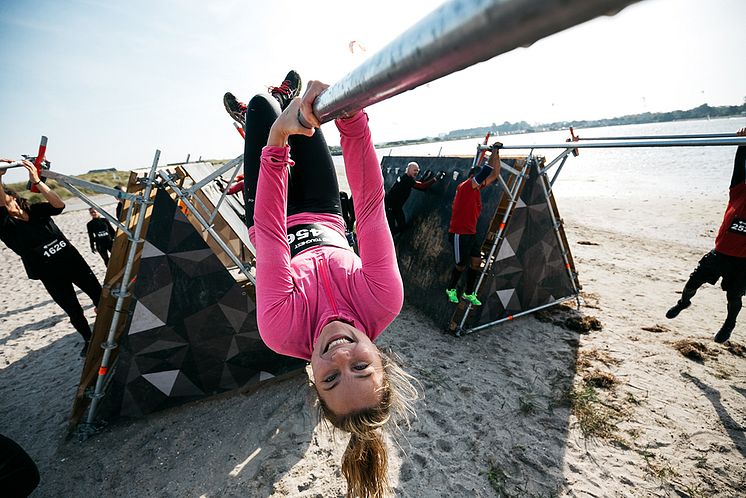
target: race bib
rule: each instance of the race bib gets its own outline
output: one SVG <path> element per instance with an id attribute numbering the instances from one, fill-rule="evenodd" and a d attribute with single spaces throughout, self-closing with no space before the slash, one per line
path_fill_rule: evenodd
<path id="1" fill-rule="evenodd" d="M 319 246 L 333 246 L 346 249 L 350 249 L 347 239 L 342 235 L 334 230 L 319 224 L 303 224 L 294 226 L 288 230 L 287 238 L 291 254 L 291 258 L 308 249 Z"/>
<path id="2" fill-rule="evenodd" d="M 742 235 L 746 235 L 746 219 L 734 219 L 729 228 L 728 229 L 729 232 L 736 233 Z"/>
<path id="3" fill-rule="evenodd" d="M 42 245 L 33 248 L 33 251 L 38 255 L 45 259 L 50 260 L 66 253 L 70 246 L 70 242 L 63 238 L 55 238 L 55 239 Z"/>

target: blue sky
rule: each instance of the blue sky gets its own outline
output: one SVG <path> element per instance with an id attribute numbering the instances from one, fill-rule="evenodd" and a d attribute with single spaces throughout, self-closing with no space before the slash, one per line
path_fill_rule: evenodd
<path id="1" fill-rule="evenodd" d="M 41 134 L 49 136 L 48 155 L 57 171 L 74 174 L 105 167 L 128 169 L 149 166 L 156 148 L 162 149 L 162 163 L 194 158 L 230 158 L 242 153 L 242 142 L 222 107 L 222 94 L 229 89 L 243 100 L 273 84 L 278 84 L 289 67 L 297 69 L 304 78 L 334 82 L 436 7 L 441 1 L 346 0 L 249 2 L 245 1 L 143 0 L 121 1 L 72 0 L 68 1 L 6 0 L 0 3 L 0 113 L 0 155 L 15 158 L 35 151 Z M 689 108 L 706 102 L 712 105 L 741 104 L 746 96 L 746 29 L 746 2 L 739 0 L 645 0 L 612 17 L 603 17 L 375 105 L 369 111 L 375 141 L 436 135 L 452 129 L 512 121 L 541 122 L 609 117 L 631 113 Z M 368 51 L 349 53 L 349 41 L 358 39 Z M 329 143 L 339 143 L 333 125 L 324 125 Z"/>

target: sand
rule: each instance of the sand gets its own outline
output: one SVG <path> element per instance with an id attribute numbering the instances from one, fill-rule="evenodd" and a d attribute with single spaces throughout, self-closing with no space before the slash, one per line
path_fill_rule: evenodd
<path id="1" fill-rule="evenodd" d="M 460 338 L 448 335 L 417 310 L 407 306 L 378 342 L 397 351 L 412 374 L 420 379 L 424 393 L 413 428 L 392 447 L 391 477 L 397 497 L 592 496 L 746 496 L 746 357 L 746 317 L 742 317 L 730 344 L 722 347 L 710 340 L 725 316 L 725 294 L 716 286 L 701 289 L 693 306 L 674 321 L 663 317 L 701 255 L 710 249 L 724 208 L 725 199 L 672 202 L 657 198 L 633 209 L 622 200 L 602 202 L 581 198 L 559 199 L 558 203 L 584 288 L 581 315 L 599 319 L 603 330 L 580 333 L 561 327 L 563 316 L 578 312 L 559 309 Z M 240 394 L 172 409 L 133 423 L 113 425 L 84 442 L 66 435 L 67 419 L 81 368 L 80 339 L 38 282 L 26 280 L 18 257 L 0 245 L 0 432 L 22 444 L 38 464 L 42 479 L 34 497 L 102 496 L 109 497 L 332 497 L 345 495 L 345 484 L 338 467 L 346 439 L 315 424 L 304 378 L 298 375 L 248 395 Z M 86 250 L 85 210 L 62 214 L 57 220 L 101 278 L 105 272 L 100 258 Z M 683 356 L 680 341 L 699 352 L 699 361 Z M 87 316 L 93 321 L 93 306 L 85 302 Z M 685 221 L 697 213 L 695 226 Z"/>

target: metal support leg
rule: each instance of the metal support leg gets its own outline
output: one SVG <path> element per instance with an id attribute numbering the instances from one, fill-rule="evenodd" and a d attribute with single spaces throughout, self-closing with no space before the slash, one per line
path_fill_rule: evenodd
<path id="1" fill-rule="evenodd" d="M 109 367 L 112 350 L 116 347 L 115 336 L 119 320 L 123 314 L 123 306 L 136 254 L 138 244 L 131 241 L 114 311 L 108 333 L 103 356 L 99 370 L 94 392 L 86 421 L 88 427 L 86 432 L 90 433 L 95 417 L 99 401 L 103 397 L 104 385 L 109 375 Z M 153 187 L 160 154 L 160 150 L 156 150 L 143 196 L 139 202 L 140 206 L 138 218 L 134 233 L 134 238 L 139 241 L 146 213 L 146 209 Z M 127 219 L 131 219 L 133 209 L 131 205 Z"/>

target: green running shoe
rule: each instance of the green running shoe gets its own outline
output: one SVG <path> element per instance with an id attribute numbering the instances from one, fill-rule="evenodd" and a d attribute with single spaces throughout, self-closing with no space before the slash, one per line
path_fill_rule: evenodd
<path id="1" fill-rule="evenodd" d="M 457 291 L 454 287 L 454 289 L 446 289 L 446 293 L 448 297 L 450 302 L 457 304 L 459 301 L 457 295 Z"/>
<path id="2" fill-rule="evenodd" d="M 470 303 L 475 306 L 481 306 L 482 303 L 477 299 L 476 293 L 470 294 L 462 293 L 462 298 L 466 300 Z"/>

